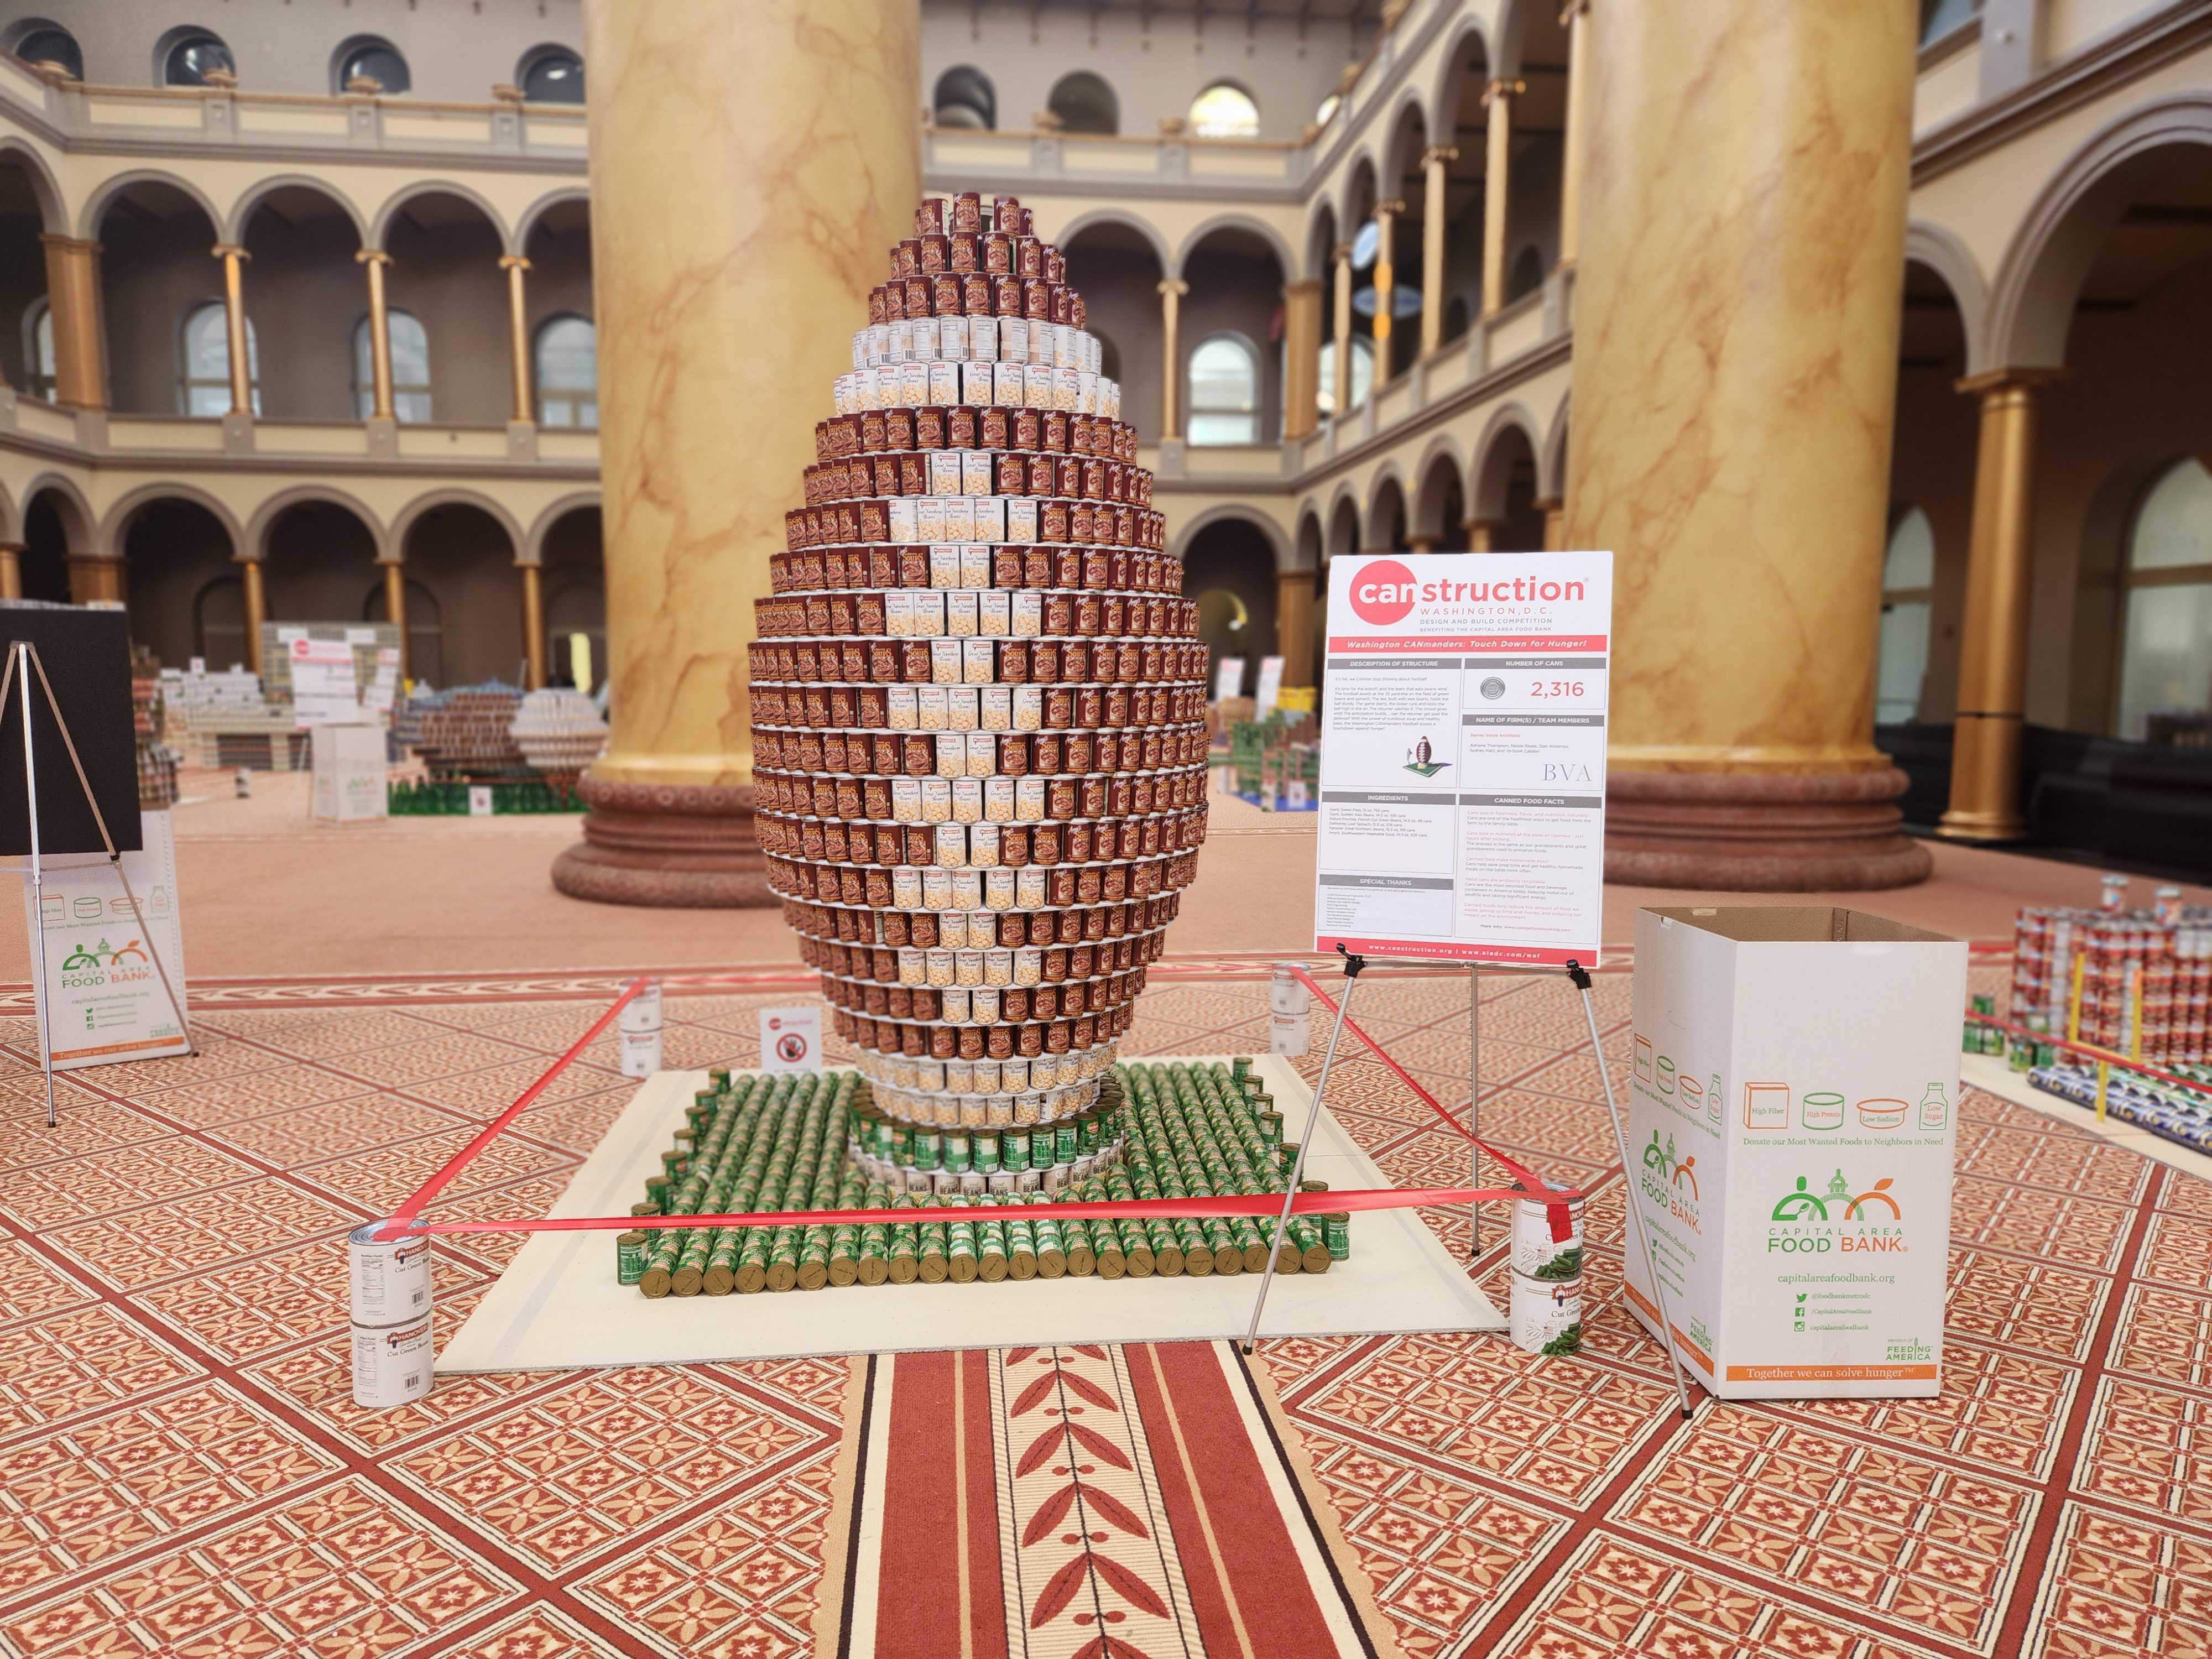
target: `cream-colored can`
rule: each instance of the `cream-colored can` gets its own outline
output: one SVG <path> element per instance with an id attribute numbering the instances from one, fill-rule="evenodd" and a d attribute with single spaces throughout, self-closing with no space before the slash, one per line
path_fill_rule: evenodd
<path id="1" fill-rule="evenodd" d="M 1580 1276 L 1567 1279 L 1541 1279 L 1516 1271 L 1510 1273 L 1509 1335 L 1514 1345 L 1531 1353 L 1556 1354 L 1573 1352 L 1581 1346 L 1582 1291 Z"/>
<path id="2" fill-rule="evenodd" d="M 429 1392 L 434 1355 L 433 1315 L 427 1311 L 417 1318 L 387 1326 L 350 1326 L 352 1387 L 354 1403 L 366 1409 L 377 1410 L 403 1406 L 424 1398 Z"/>
<path id="3" fill-rule="evenodd" d="M 1581 1270 L 1583 1243 L 1583 1200 L 1566 1200 L 1570 1223 L 1569 1237 L 1564 1241 L 1553 1239 L 1548 1206 L 1540 1199 L 1522 1198 L 1516 1200 L 1512 1222 L 1510 1258 L 1512 1269 L 1517 1273 L 1549 1280 L 1577 1278 Z"/>

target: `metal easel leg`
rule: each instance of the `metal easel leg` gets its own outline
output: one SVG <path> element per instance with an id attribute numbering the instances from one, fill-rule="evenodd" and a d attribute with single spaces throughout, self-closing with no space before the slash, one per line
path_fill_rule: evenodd
<path id="1" fill-rule="evenodd" d="M 1589 1030 L 1592 1058 L 1597 1068 L 1621 1161 L 1625 1185 L 1624 1205 L 1634 1246 L 1649 1267 L 1663 1336 L 1662 1345 L 1668 1359 L 1681 1416 L 1687 1420 L 1692 1414 L 1684 1370 L 1673 1339 L 1673 1328 L 1659 1263 L 1650 1244 L 1633 1187 L 1635 1165 L 1629 1156 L 1625 1127 L 1613 1091 L 1595 1017 L 1589 975 L 1571 959 L 1565 966 L 1569 976 L 1580 993 Z M 1624 1271 L 1624 1295 L 1626 1290 L 1626 1278 Z"/>
<path id="2" fill-rule="evenodd" d="M 1479 1131 L 1480 1067 L 1480 964 L 1468 963 L 1469 994 L 1469 1056 L 1468 1067 L 1469 1100 L 1466 1127 L 1470 1139 L 1469 1188 L 1481 1188 L 1480 1147 L 1473 1142 Z M 1470 1264 L 1480 1255 L 1480 1200 L 1470 1199 L 1468 1213 L 1469 1241 L 1468 1254 Z"/>
<path id="3" fill-rule="evenodd" d="M 1347 953 L 1345 959 L 1346 981 L 1312 1097 L 1309 1115 L 1270 1244 L 1268 1257 L 1255 1297 L 1251 1322 L 1241 1350 L 1249 1356 L 1253 1351 L 1263 1310 L 1307 1156 L 1310 1150 L 1326 1086 L 1358 977 L 1366 964 L 1361 957 Z"/>
<path id="4" fill-rule="evenodd" d="M 197 1055 L 197 1048 L 183 1008 L 126 872 L 74 744 L 72 738 L 34 647 L 25 642 L 21 647 L 37 673 L 47 702 L 104 843 L 111 866 L 123 886 L 133 915 L 141 927 L 149 957 L 155 964 L 190 1054 Z M 27 702 L 26 717 L 27 741 Z"/>
<path id="5" fill-rule="evenodd" d="M 20 640 L 10 647 L 7 675 L 17 684 L 21 721 L 33 913 L 37 918 L 33 951 L 34 992 L 40 1031 L 40 1056 L 45 1086 L 47 1127 L 58 1127 L 51 1054 L 50 1007 L 46 985 L 41 848 L 39 820 L 37 782 L 31 723 L 29 646 Z M 5 681 L 0 681 L 0 702 L 4 702 Z"/>

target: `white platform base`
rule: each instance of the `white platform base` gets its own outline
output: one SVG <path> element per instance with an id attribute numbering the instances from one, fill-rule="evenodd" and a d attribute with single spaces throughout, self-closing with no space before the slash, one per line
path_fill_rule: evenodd
<path id="1" fill-rule="evenodd" d="M 436 1358 L 440 1374 L 1048 1344 L 1209 1340 L 1244 1334 L 1260 1281 L 1259 1275 L 921 1285 L 650 1300 L 617 1282 L 611 1232 L 534 1234 Z M 1263 1336 L 1502 1331 L 1507 1322 L 1412 1208 L 1355 1215 L 1352 1257 L 1324 1274 L 1277 1277 L 1268 1295 Z M 660 1072 L 643 1085 L 550 1212 L 556 1217 L 621 1215 L 641 1193 L 705 1073 Z M 1390 1185 L 1325 1110 L 1307 1159 L 1307 1176 L 1342 1191 Z M 1264 1055 L 1255 1061 L 1293 1135 L 1304 1123 L 1312 1094 L 1287 1060 Z"/>
<path id="2" fill-rule="evenodd" d="M 2108 1114 L 2104 1125 L 2098 1124 L 2093 1109 L 2034 1088 L 2025 1075 L 2013 1072 L 2001 1056 L 1968 1054 L 1961 1056 L 1961 1079 L 1968 1085 L 2065 1123 L 2100 1135 L 2151 1159 L 2201 1178 L 2212 1179 L 2212 1157 Z"/>

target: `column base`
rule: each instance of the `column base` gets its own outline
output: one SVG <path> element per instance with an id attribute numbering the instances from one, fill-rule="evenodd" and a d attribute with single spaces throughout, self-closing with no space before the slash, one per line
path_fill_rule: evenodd
<path id="1" fill-rule="evenodd" d="M 666 908 L 769 908 L 780 902 L 769 888 L 765 861 L 754 834 L 754 790 L 749 786 L 690 786 L 607 782 L 586 775 L 578 790 L 590 808 L 583 822 L 584 843 L 563 850 L 552 866 L 553 885 L 567 896 L 599 902 Z"/>
<path id="2" fill-rule="evenodd" d="M 1996 845 L 2020 842 L 2027 837 L 2026 822 L 2016 814 L 1975 811 L 1950 809 L 1943 814 L 1934 831 L 1940 837 L 1967 843 Z"/>
<path id="3" fill-rule="evenodd" d="M 1749 892 L 1874 890 L 1915 884 L 1932 873 L 1929 849 L 1902 833 L 1902 815 L 1895 802 L 1909 785 L 1905 774 L 1893 767 L 1869 770 L 1789 775 L 1616 771 L 1608 778 L 1606 880 L 1619 884 Z"/>

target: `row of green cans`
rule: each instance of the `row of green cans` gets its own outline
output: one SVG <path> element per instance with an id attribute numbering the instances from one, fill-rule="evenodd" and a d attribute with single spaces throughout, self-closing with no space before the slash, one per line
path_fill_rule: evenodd
<path id="1" fill-rule="evenodd" d="M 997 1128 L 948 1128 L 903 1121 L 871 1106 L 856 1109 L 852 1117 L 853 1150 L 880 1162 L 925 1171 L 986 1175 L 1046 1170 L 1056 1164 L 1072 1164 L 1110 1143 L 1116 1134 L 1119 1107 L 1100 1105 L 1057 1123 Z"/>

